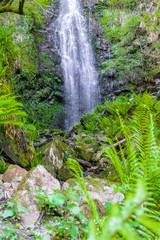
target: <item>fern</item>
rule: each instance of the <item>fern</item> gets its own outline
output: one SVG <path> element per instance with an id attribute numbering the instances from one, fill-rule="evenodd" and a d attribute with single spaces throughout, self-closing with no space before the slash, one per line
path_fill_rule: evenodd
<path id="1" fill-rule="evenodd" d="M 159 166 L 160 160 L 160 149 L 157 145 L 154 135 L 154 124 L 152 116 L 150 109 L 143 104 L 140 104 L 136 109 L 133 118 L 132 125 L 129 130 L 125 125 L 119 114 L 120 121 L 122 130 L 127 143 L 125 147 L 119 145 L 120 152 L 118 154 L 111 140 L 107 139 L 111 146 L 111 148 L 104 148 L 107 156 L 112 161 L 116 168 L 120 176 L 121 181 L 124 188 L 126 192 L 131 191 L 134 187 L 138 179 L 143 179 L 145 180 L 149 196 L 144 205 L 144 209 L 146 214 L 156 220 L 160 220 L 160 214 L 155 209 L 159 208 L 158 204 L 160 193 L 160 170 Z M 143 232 L 143 230 L 140 231 Z"/>
<path id="2" fill-rule="evenodd" d="M 85 196 L 87 202 L 90 207 L 91 207 L 92 211 L 93 218 L 95 219 L 97 227 L 100 229 L 101 229 L 101 224 L 100 217 L 98 213 L 97 208 L 95 203 L 88 193 L 87 190 L 85 181 L 83 177 L 83 173 L 81 168 L 79 164 L 76 160 L 72 159 L 68 159 L 66 163 L 68 167 L 69 168 L 74 172 L 73 177 L 75 177 L 78 181 L 78 182 L 82 189 Z"/>
<path id="3" fill-rule="evenodd" d="M 112 206 L 109 216 L 105 216 L 101 218 L 98 213 L 97 208 L 93 200 L 90 196 L 87 191 L 85 182 L 81 168 L 79 164 L 76 160 L 70 159 L 66 162 L 70 170 L 74 171 L 74 177 L 76 177 L 82 189 L 88 203 L 92 210 L 93 217 L 90 221 L 90 229 L 89 233 L 88 240 L 114 240 L 123 239 L 130 240 L 155 239 L 160 237 L 160 224 L 156 221 L 150 217 L 149 218 L 145 208 L 146 199 L 150 199 L 149 198 L 148 188 L 144 180 L 140 179 L 136 182 L 135 186 L 135 190 L 131 193 L 128 196 L 124 202 L 122 207 L 116 205 L 112 205 Z M 142 208 L 142 204 L 145 206 Z"/>
<path id="4" fill-rule="evenodd" d="M 120 206 L 112 206 L 109 217 L 104 221 L 101 234 L 97 234 L 96 225 L 95 227 L 94 218 L 90 223 L 90 235 L 88 240 L 115 240 L 122 239 L 131 240 L 154 239 L 159 239 L 160 235 L 160 224 L 147 216 L 146 215 L 144 210 L 141 206 L 147 197 L 147 191 L 145 186 L 145 182 L 142 180 L 138 180 L 134 193 L 128 195 L 124 203 L 123 208 L 120 208 Z M 141 229 L 137 233 L 137 225 Z"/>
<path id="5" fill-rule="evenodd" d="M 23 126 L 23 123 L 20 118 L 22 117 L 26 117 L 27 116 L 25 112 L 22 110 L 23 106 L 23 105 L 15 100 L 16 97 L 11 95 L 12 94 L 10 94 L 6 95 L 0 96 L 0 124 L 9 124 Z"/>

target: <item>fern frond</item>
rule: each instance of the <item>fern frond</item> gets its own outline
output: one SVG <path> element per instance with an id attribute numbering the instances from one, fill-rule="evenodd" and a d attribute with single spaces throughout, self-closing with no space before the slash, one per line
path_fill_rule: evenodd
<path id="1" fill-rule="evenodd" d="M 96 223 L 100 229 L 101 227 L 101 223 L 99 214 L 97 210 L 97 207 L 95 203 L 91 197 L 90 196 L 87 190 L 86 184 L 83 176 L 83 173 L 79 164 L 76 160 L 72 159 L 68 159 L 66 163 L 66 164 L 68 167 L 70 169 L 75 172 L 74 177 L 76 177 L 78 181 L 78 182 L 82 189 L 85 197 L 88 204 L 91 208 L 93 216 L 94 220 L 95 218 Z"/>
<path id="2" fill-rule="evenodd" d="M 113 145 L 113 141 L 109 138 L 106 138 L 105 136 L 105 138 L 109 143 L 111 147 L 112 148 L 107 147 L 109 148 L 105 147 L 102 147 L 103 150 L 104 148 L 107 157 L 109 157 L 109 158 L 113 163 L 116 169 L 119 174 L 121 181 L 123 184 L 126 180 L 123 172 L 124 171 L 122 162 L 121 161 L 118 155 L 116 150 Z"/>
<path id="3" fill-rule="evenodd" d="M 79 178 L 77 179 L 83 178 L 83 173 L 81 167 L 77 161 L 73 159 L 69 158 L 68 158 L 66 163 L 69 169 L 70 169 L 75 173 L 74 176 L 74 177 Z"/>

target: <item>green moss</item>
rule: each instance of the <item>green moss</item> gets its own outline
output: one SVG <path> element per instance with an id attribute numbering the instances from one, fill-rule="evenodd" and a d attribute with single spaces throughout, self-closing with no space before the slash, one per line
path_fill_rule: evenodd
<path id="1" fill-rule="evenodd" d="M 116 182 L 120 182 L 120 178 L 116 169 L 115 168 L 113 164 L 112 166 L 107 169 L 101 173 L 100 173 L 99 177 L 100 177 L 109 181 Z"/>
<path id="2" fill-rule="evenodd" d="M 73 172 L 69 169 L 65 163 L 64 163 L 62 167 L 59 169 L 58 170 L 58 179 L 62 181 L 66 181 L 71 178 L 72 178 L 73 174 Z"/>
<path id="3" fill-rule="evenodd" d="M 0 160 L 0 174 L 2 174 L 7 170 L 10 165 L 9 163 L 5 163 L 4 161 Z"/>
<path id="4" fill-rule="evenodd" d="M 76 142 L 75 147 L 75 149 L 77 157 L 85 160 L 90 161 L 92 158 L 94 154 L 94 150 L 92 146 L 90 145 L 85 144 L 81 142 Z"/>
<path id="5" fill-rule="evenodd" d="M 20 156 L 20 165 L 25 168 L 28 167 L 29 163 L 29 160 L 26 159 L 26 155 L 23 153 L 21 153 Z"/>

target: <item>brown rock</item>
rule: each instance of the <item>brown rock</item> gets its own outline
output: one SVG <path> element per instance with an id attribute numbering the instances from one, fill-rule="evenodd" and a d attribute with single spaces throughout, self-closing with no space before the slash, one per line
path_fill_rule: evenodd
<path id="1" fill-rule="evenodd" d="M 24 169 L 17 165 L 10 165 L 6 172 L 3 174 L 2 180 L 5 182 L 10 182 L 17 177 L 22 177 L 26 176 L 28 172 Z"/>

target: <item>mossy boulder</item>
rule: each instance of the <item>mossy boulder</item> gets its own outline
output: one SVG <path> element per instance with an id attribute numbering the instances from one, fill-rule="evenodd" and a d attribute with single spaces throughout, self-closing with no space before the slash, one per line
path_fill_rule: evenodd
<path id="1" fill-rule="evenodd" d="M 110 181 L 120 182 L 120 178 L 118 173 L 114 165 L 111 165 L 111 166 L 101 173 L 100 172 L 100 177 L 103 178 L 104 178 Z"/>
<path id="2" fill-rule="evenodd" d="M 68 167 L 66 163 L 64 163 L 63 166 L 58 169 L 58 179 L 62 181 L 66 181 L 71 178 L 72 178 L 73 174 L 73 173 Z"/>
<path id="3" fill-rule="evenodd" d="M 88 161 L 92 160 L 93 156 L 94 156 L 94 152 L 95 152 L 93 147 L 91 145 L 80 142 L 76 142 L 75 145 L 75 150 L 77 158 L 83 159 Z"/>
<path id="4" fill-rule="evenodd" d="M 29 156 L 29 152 L 30 150 L 28 147 L 28 141 L 26 138 L 25 134 L 18 126 L 16 130 L 12 129 L 10 129 L 10 136 L 6 134 L 7 130 L 3 129 L 5 128 L 0 127 L 0 149 L 3 149 L 3 151 L 9 158 L 12 162 L 25 168 L 30 168 L 31 160 L 28 156 Z M 16 136 L 14 137 L 12 137 L 12 135 L 13 131 Z"/>
<path id="5" fill-rule="evenodd" d="M 63 166 L 63 161 L 65 154 L 67 151 L 69 147 L 68 145 L 62 142 L 57 139 L 54 139 L 49 143 L 43 146 L 37 150 L 37 157 L 45 167 L 50 174 L 52 174 L 52 176 L 56 177 L 58 169 Z"/>

